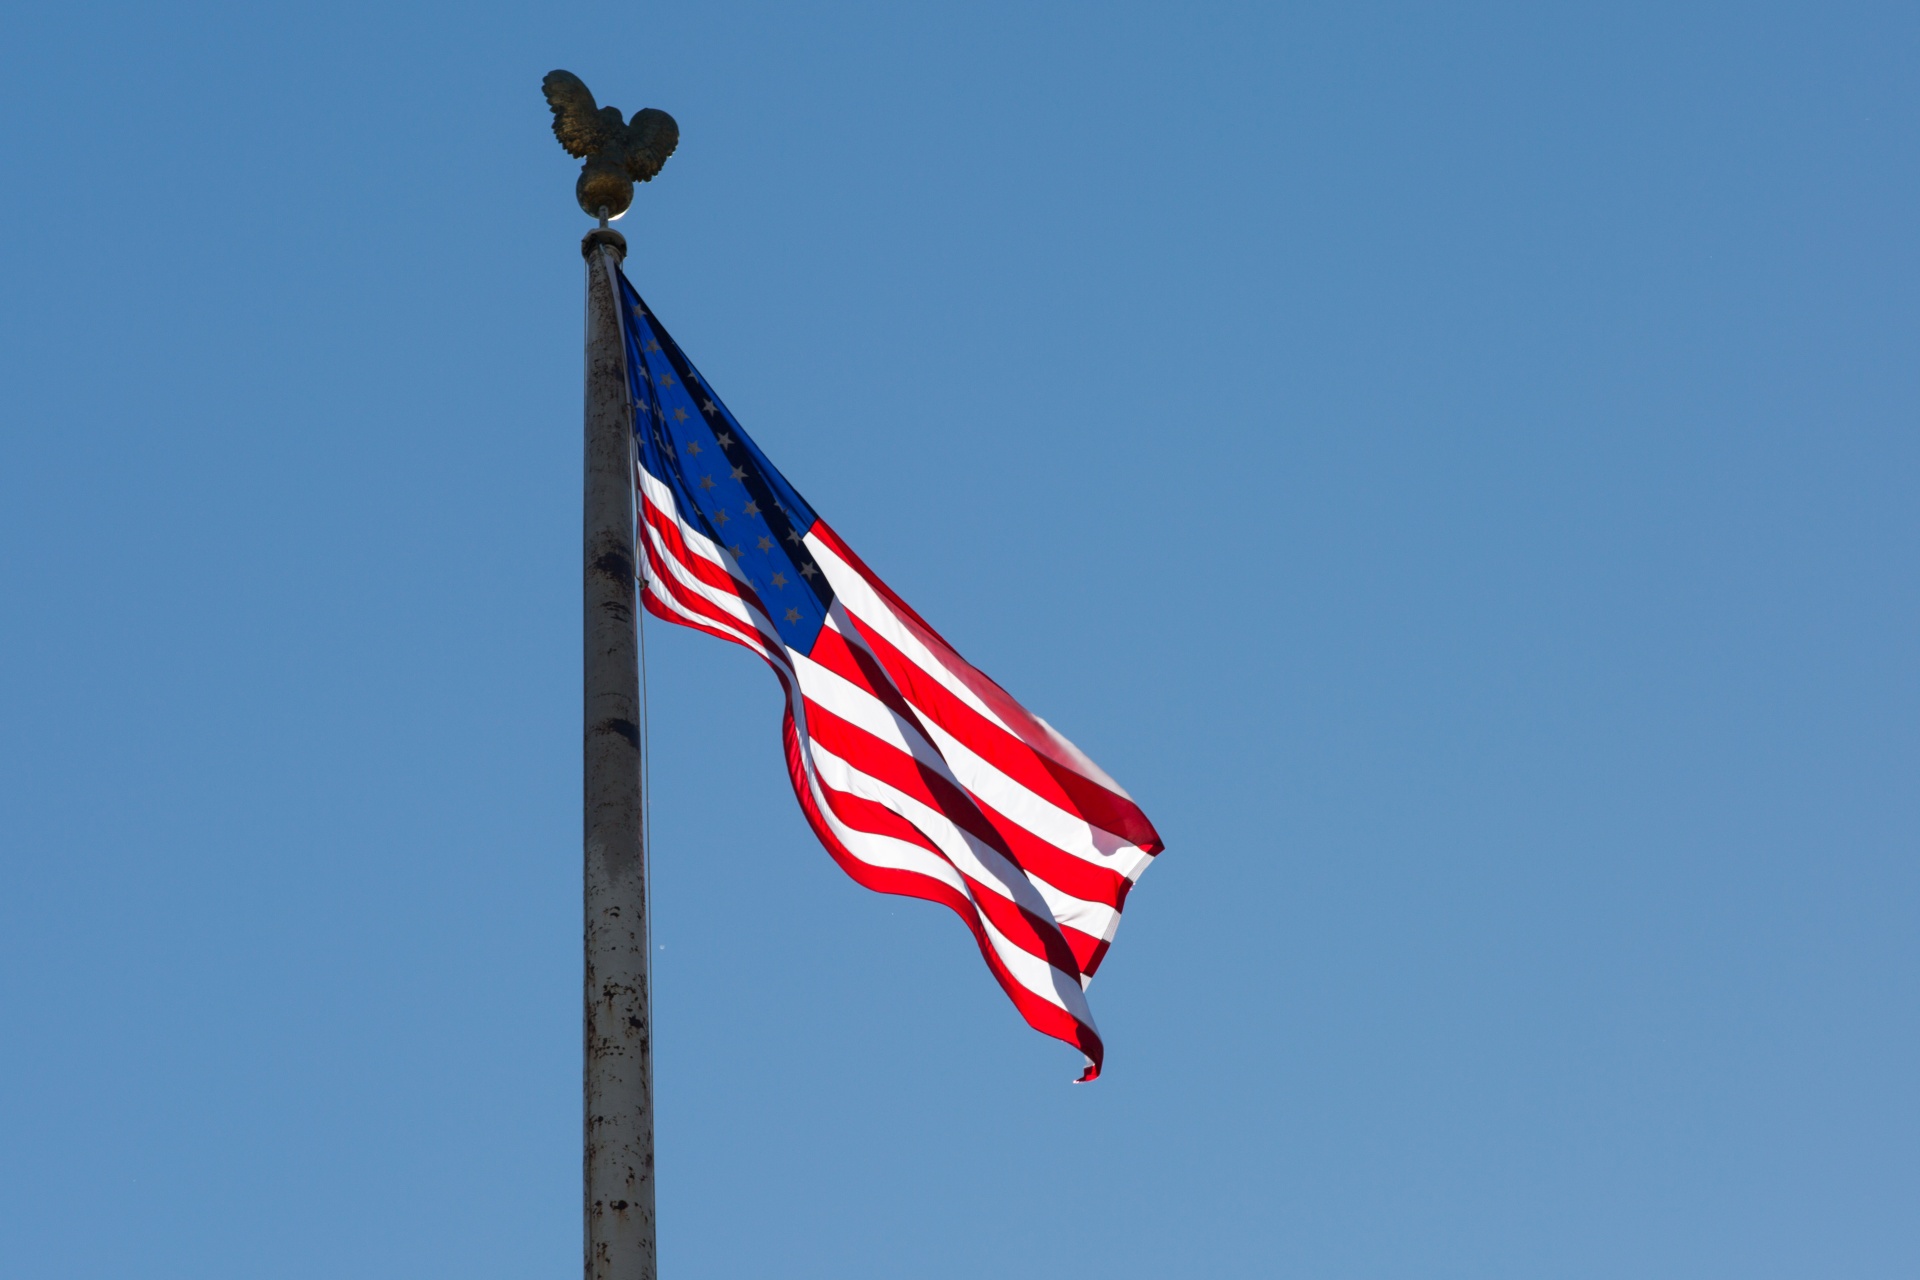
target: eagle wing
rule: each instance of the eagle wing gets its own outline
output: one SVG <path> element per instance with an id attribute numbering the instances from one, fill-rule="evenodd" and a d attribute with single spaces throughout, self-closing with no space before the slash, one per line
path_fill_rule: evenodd
<path id="1" fill-rule="evenodd" d="M 578 77 L 564 70 L 554 70 L 544 78 L 542 88 L 554 115 L 553 130 L 563 148 L 574 157 L 586 158 L 600 151 L 610 141 L 592 93 Z"/>
<path id="2" fill-rule="evenodd" d="M 679 133 L 677 124 L 671 115 L 658 109 L 648 108 L 635 113 L 627 127 L 628 141 L 626 168 L 629 175 L 637 182 L 648 181 L 657 174 L 677 147 Z"/>

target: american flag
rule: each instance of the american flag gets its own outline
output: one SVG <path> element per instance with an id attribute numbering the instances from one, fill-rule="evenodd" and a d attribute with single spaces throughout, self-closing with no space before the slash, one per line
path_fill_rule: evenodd
<path id="1" fill-rule="evenodd" d="M 1030 1027 L 1077 1046 L 1087 1059 L 1082 1082 L 1098 1077 L 1105 1052 L 1084 992 L 1112 942 L 1128 892 L 1163 845 L 1150 822 L 1123 789 L 1076 747 L 967 662 L 853 553 L 759 450 L 607 255 L 620 300 L 636 439 L 636 511 L 644 605 L 654 616 L 735 642 L 763 656 L 788 695 L 783 731 L 787 766 L 802 810 L 820 841 L 849 876 L 869 889 L 944 903 L 968 925 L 990 970 Z"/>

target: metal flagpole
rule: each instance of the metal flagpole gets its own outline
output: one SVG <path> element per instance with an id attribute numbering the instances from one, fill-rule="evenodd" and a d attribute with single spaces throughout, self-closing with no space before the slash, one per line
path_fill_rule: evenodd
<path id="1" fill-rule="evenodd" d="M 633 448 L 630 395 L 614 273 L 628 245 L 606 222 L 630 206 L 635 181 L 650 181 L 678 145 L 678 126 L 666 112 L 646 108 L 624 123 L 618 109 L 600 106 L 576 75 L 554 70 L 542 82 L 561 146 L 584 161 L 575 189 L 579 207 L 601 223 L 581 241 L 586 263 L 583 640 L 584 644 L 584 1239 L 586 1280 L 657 1280 L 648 914 L 638 642 Z"/>
<path id="2" fill-rule="evenodd" d="M 581 245 L 587 260 L 584 522 L 584 729 L 585 978 L 584 1083 L 585 1273 L 589 1280 L 656 1280 L 656 1263 L 651 1021 L 648 978 L 649 948 L 642 813 L 632 446 L 629 399 L 611 263 L 624 257 L 626 245 L 619 233 L 603 227 L 588 234 Z"/>

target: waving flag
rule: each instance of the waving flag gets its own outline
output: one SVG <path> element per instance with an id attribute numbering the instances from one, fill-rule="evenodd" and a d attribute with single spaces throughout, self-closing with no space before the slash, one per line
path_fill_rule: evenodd
<path id="1" fill-rule="evenodd" d="M 856 556 L 765 458 L 614 265 L 604 258 L 617 279 L 634 411 L 638 526 L 645 608 L 658 617 L 744 645 L 767 660 L 787 692 L 784 749 L 797 798 L 815 834 L 848 875 L 869 889 L 945 903 L 968 925 L 993 975 L 1031 1027 L 1077 1046 L 1088 1060 L 1081 1081 L 1098 1077 L 1104 1050 L 1084 993 L 1113 938 L 1128 892 L 1163 844 L 1132 798 L 1077 748 L 968 663 Z"/>

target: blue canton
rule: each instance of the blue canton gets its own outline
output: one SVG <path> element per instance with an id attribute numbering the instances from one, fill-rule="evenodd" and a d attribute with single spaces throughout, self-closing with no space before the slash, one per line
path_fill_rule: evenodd
<path id="1" fill-rule="evenodd" d="M 785 646 L 804 654 L 812 649 L 833 598 L 824 576 L 808 555 L 802 540 L 816 521 L 815 513 L 750 439 L 622 274 L 620 278 L 637 456 L 645 470 L 670 488 L 683 518 L 731 554 L 738 575 L 753 587 Z"/>

